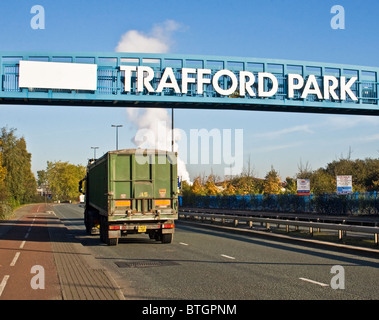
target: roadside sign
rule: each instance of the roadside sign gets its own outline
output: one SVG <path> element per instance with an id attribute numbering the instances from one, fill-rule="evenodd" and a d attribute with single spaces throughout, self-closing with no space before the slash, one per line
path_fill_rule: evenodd
<path id="1" fill-rule="evenodd" d="M 310 179 L 297 179 L 297 195 L 310 195 Z"/>
<path id="2" fill-rule="evenodd" d="M 337 194 L 348 194 L 352 193 L 352 176 L 350 175 L 340 175 L 342 176 L 337 176 Z"/>

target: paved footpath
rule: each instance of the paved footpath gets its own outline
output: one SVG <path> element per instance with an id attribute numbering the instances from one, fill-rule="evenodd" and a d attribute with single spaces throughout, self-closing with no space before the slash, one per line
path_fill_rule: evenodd
<path id="1" fill-rule="evenodd" d="M 11 220 L 0 221 L 0 300 L 120 300 L 124 299 L 120 290 L 111 277 L 85 249 L 81 244 L 76 242 L 67 236 L 67 229 L 49 207 L 44 204 L 24 206 L 17 210 Z"/>

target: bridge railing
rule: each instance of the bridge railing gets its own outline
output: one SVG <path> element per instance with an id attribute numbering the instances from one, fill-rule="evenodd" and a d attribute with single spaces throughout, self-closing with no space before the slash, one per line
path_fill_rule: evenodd
<path id="1" fill-rule="evenodd" d="M 255 58 L 251 57 L 202 56 L 194 55 L 108 52 L 0 52 L 0 103 L 18 104 L 99 105 L 146 107 L 152 103 L 163 104 L 163 107 L 187 108 L 192 109 L 217 108 L 237 110 L 251 110 L 307 112 L 323 113 L 379 115 L 379 68 L 375 67 L 349 65 L 304 61 Z M 65 63 L 69 65 L 96 65 L 95 85 L 91 89 L 74 86 L 67 88 L 20 84 L 20 80 L 26 76 L 21 67 L 26 61 L 34 63 L 50 64 L 47 69 L 52 68 L 51 63 Z M 149 74 L 148 79 L 143 81 L 142 89 L 137 86 L 138 69 Z M 296 83 L 301 80 L 303 86 Z M 320 90 L 312 89 L 316 85 Z M 350 79 L 355 81 L 348 85 Z M 36 78 L 34 74 L 28 78 Z M 157 90 L 162 82 L 162 88 Z"/>

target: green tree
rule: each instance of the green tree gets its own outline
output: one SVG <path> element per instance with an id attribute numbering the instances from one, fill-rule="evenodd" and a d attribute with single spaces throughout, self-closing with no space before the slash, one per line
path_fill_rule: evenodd
<path id="1" fill-rule="evenodd" d="M 196 195 L 206 195 L 206 190 L 202 183 L 201 182 L 201 177 L 199 176 L 200 177 L 196 177 L 193 184 L 192 185 L 190 189 L 193 194 Z"/>
<path id="2" fill-rule="evenodd" d="M 16 129 L 10 129 L 8 132 L 7 128 L 2 128 L 0 138 L 2 145 L 2 164 L 6 169 L 5 184 L 9 194 L 11 204 L 14 206 L 32 201 L 36 194 L 36 181 L 34 175 L 31 170 L 31 154 L 27 151 L 26 142 L 24 138 L 25 137 L 17 138 L 15 134 Z"/>
<path id="3" fill-rule="evenodd" d="M 191 186 L 188 182 L 184 180 L 184 181 L 181 182 L 181 193 L 183 196 L 187 196 L 191 195 Z"/>
<path id="4" fill-rule="evenodd" d="M 232 183 L 228 181 L 224 181 L 223 184 L 223 190 L 222 194 L 226 196 L 233 195 L 237 194 L 236 193 L 236 190 Z"/>
<path id="5" fill-rule="evenodd" d="M 313 173 L 310 180 L 311 188 L 311 192 L 316 194 L 331 193 L 335 193 L 336 191 L 336 177 L 333 176 L 327 172 L 328 171 L 322 168 L 320 168 L 313 172 Z"/>
<path id="6" fill-rule="evenodd" d="M 264 193 L 267 194 L 278 194 L 280 193 L 282 188 L 282 184 L 278 173 L 272 166 L 271 169 L 265 176 L 264 189 Z"/>
<path id="7" fill-rule="evenodd" d="M 37 182 L 38 186 L 44 185 L 47 181 L 47 175 L 45 170 L 41 170 L 37 171 Z"/>
<path id="8" fill-rule="evenodd" d="M 335 179 L 337 175 L 351 175 L 353 180 L 353 191 L 357 191 L 360 192 L 378 190 L 379 174 L 379 159 L 373 159 L 367 158 L 364 160 L 359 159 L 353 160 L 349 158 L 342 158 L 329 163 L 328 163 L 325 169 L 326 172 Z"/>
<path id="9" fill-rule="evenodd" d="M 4 180 L 5 180 L 6 174 L 6 169 L 3 165 L 2 167 L 3 159 L 2 161 L 2 156 L 1 139 L 0 142 L 0 202 L 4 202 L 8 197 L 8 195 Z"/>
<path id="10" fill-rule="evenodd" d="M 234 194 L 239 195 L 260 194 L 263 192 L 263 180 L 254 177 L 243 174 L 242 175 L 234 177 L 229 183 L 233 186 Z"/>
<path id="11" fill-rule="evenodd" d="M 310 179 L 312 175 L 312 170 L 310 166 L 308 160 L 304 165 L 300 159 L 300 163 L 298 165 L 298 170 L 299 170 L 297 174 L 296 173 L 296 178 L 299 179 Z"/>
<path id="12" fill-rule="evenodd" d="M 220 191 L 217 187 L 215 183 L 215 177 L 212 173 L 208 178 L 205 184 L 205 191 L 206 195 L 217 195 L 221 192 Z"/>
<path id="13" fill-rule="evenodd" d="M 362 186 L 364 187 L 365 191 L 379 191 L 379 159 L 375 159 L 367 158 L 364 160 L 359 160 L 357 166 L 357 171 L 356 173 L 361 181 L 359 181 Z M 359 173 L 363 172 L 363 174 Z"/>
<path id="14" fill-rule="evenodd" d="M 53 199 L 62 201 L 77 200 L 80 194 L 78 190 L 78 186 L 79 182 L 85 175 L 86 170 L 84 166 L 78 165 L 74 165 L 67 162 L 63 162 L 59 161 L 55 162 L 49 162 L 48 160 L 47 164 L 46 175 L 48 184 L 50 189 L 52 193 Z"/>
<path id="15" fill-rule="evenodd" d="M 289 177 L 287 177 L 285 183 L 285 192 L 291 194 L 296 194 L 297 192 L 297 180 Z"/>

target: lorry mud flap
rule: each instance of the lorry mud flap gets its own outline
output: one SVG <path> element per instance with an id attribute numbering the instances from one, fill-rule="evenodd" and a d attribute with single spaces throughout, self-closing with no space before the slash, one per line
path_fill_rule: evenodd
<path id="1" fill-rule="evenodd" d="M 116 245 L 118 244 L 118 240 L 121 236 L 121 232 L 118 230 L 109 230 L 107 239 L 106 240 L 106 244 L 110 246 Z"/>

